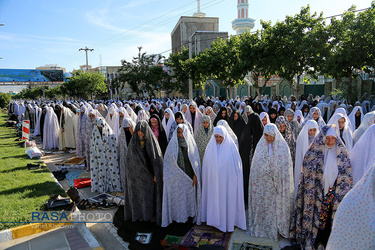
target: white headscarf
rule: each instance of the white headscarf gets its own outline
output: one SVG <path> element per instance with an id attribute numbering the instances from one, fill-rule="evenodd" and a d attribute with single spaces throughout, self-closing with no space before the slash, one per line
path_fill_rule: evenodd
<path id="1" fill-rule="evenodd" d="M 235 144 L 236 146 L 238 150 L 239 148 L 238 139 L 236 135 L 227 122 L 228 121 L 223 120 L 219 120 L 217 124 L 217 126 L 221 126 L 225 127 L 228 133 L 231 137 Z"/>
<path id="2" fill-rule="evenodd" d="M 355 185 L 372 165 L 375 164 L 375 123 L 370 128 L 369 127 L 363 135 L 355 145 L 350 153 L 351 162 L 352 164 L 353 184 Z"/>
<path id="3" fill-rule="evenodd" d="M 356 144 L 367 129 L 375 123 L 375 111 L 371 111 L 373 112 L 370 112 L 365 115 L 363 120 L 360 126 L 353 134 L 353 140 L 354 144 Z"/>
<path id="4" fill-rule="evenodd" d="M 298 136 L 296 144 L 296 157 L 295 161 L 294 180 L 294 199 L 296 198 L 298 187 L 300 175 L 302 170 L 303 160 L 306 153 L 310 145 L 309 134 L 308 135 L 309 130 L 315 128 L 316 132 L 314 138 L 318 135 L 320 131 L 317 122 L 313 120 L 309 120 L 302 129 Z"/>
<path id="5" fill-rule="evenodd" d="M 194 124 L 194 136 L 199 127 L 202 122 L 203 115 L 198 108 L 196 103 L 193 101 L 192 100 L 189 104 L 188 108 L 185 114 L 184 113 L 186 120 L 193 126 Z M 192 121 L 192 118 L 190 110 L 189 111 L 190 106 L 194 106 L 195 110 L 196 108 L 195 115 L 195 119 L 196 120 Z"/>
<path id="6" fill-rule="evenodd" d="M 301 110 L 296 110 L 294 115 L 294 119 L 298 122 L 298 117 L 300 117 L 300 121 L 299 122 L 301 126 L 303 124 L 305 119 L 304 118 Z"/>
<path id="7" fill-rule="evenodd" d="M 147 114 L 145 110 L 142 109 L 138 111 L 137 119 L 137 123 L 142 120 L 144 120 L 148 122 L 150 118 Z"/>
<path id="8" fill-rule="evenodd" d="M 267 120 L 267 124 L 270 124 L 270 121 L 268 113 L 264 112 L 261 112 L 260 116 L 260 120 L 262 124 L 263 128 L 264 127 L 262 119 L 263 120 L 266 116 Z"/>
<path id="9" fill-rule="evenodd" d="M 125 107 L 128 114 L 132 119 L 134 122 L 137 122 L 137 116 L 134 111 L 129 105 L 130 104 L 125 104 Z"/>
<path id="10" fill-rule="evenodd" d="M 111 106 L 105 119 L 106 122 L 110 127 L 113 131 L 114 134 L 117 140 L 118 137 L 119 127 L 120 127 L 119 120 L 119 113 L 117 109 L 114 104 Z M 111 116 L 112 113 L 112 118 Z"/>
<path id="11" fill-rule="evenodd" d="M 169 118 L 167 123 L 166 121 L 166 119 L 165 114 L 162 121 L 162 124 L 166 133 L 167 137 L 170 133 L 171 126 L 175 120 L 174 114 L 170 108 L 167 108 L 165 111 L 165 113 L 168 113 L 170 117 Z"/>
<path id="12" fill-rule="evenodd" d="M 345 109 L 341 107 L 342 108 L 337 108 L 331 118 L 332 120 L 332 117 L 336 114 L 342 114 L 345 118 L 345 119 L 348 124 L 349 128 L 353 127 L 352 126 L 351 122 L 349 118 Z M 329 120 L 327 124 L 329 124 L 330 120 Z M 350 131 L 354 132 L 353 130 Z M 355 124 L 354 125 L 355 127 Z"/>
<path id="13" fill-rule="evenodd" d="M 302 125 L 303 127 L 305 123 L 309 120 L 314 120 L 313 115 L 317 110 L 319 117 L 317 122 L 319 126 L 320 131 L 326 124 L 322 117 L 320 109 L 316 107 L 312 107 L 314 108 L 311 108 L 307 116 Z"/>
<path id="14" fill-rule="evenodd" d="M 328 124 L 332 124 L 336 125 L 336 126 L 340 135 L 338 120 L 342 118 L 346 119 L 345 120 L 345 124 L 343 130 L 343 139 L 345 142 L 344 144 L 348 150 L 349 154 L 353 147 L 353 137 L 352 132 L 349 126 L 347 116 L 341 113 L 337 113 L 332 116 L 333 117 L 329 120 Z"/>
<path id="15" fill-rule="evenodd" d="M 336 142 L 334 146 L 330 148 L 325 145 L 324 160 L 323 178 L 323 182 L 324 194 L 328 194 L 329 188 L 333 186 L 336 180 L 338 175 L 337 154 L 337 144 Z M 330 127 L 325 137 L 330 136 L 334 136 L 337 140 L 338 138 L 338 131 L 334 127 Z"/>

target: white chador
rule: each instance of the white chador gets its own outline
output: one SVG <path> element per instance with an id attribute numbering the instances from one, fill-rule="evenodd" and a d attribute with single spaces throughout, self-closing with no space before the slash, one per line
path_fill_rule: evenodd
<path id="1" fill-rule="evenodd" d="M 283 238 L 289 238 L 291 213 L 293 205 L 293 192 L 294 188 L 293 181 L 293 164 L 288 145 L 278 130 L 275 124 L 267 124 L 264 129 L 263 133 L 274 137 L 273 142 L 269 143 L 263 135 L 259 141 L 255 150 L 251 165 L 249 187 L 248 232 L 251 236 L 260 237 L 267 237 L 277 241 L 279 233 Z"/>
<path id="2" fill-rule="evenodd" d="M 112 105 L 109 110 L 107 115 L 105 118 L 106 123 L 110 126 L 117 140 L 118 137 L 119 127 L 120 127 L 119 122 L 119 113 L 116 107 Z"/>
<path id="3" fill-rule="evenodd" d="M 359 183 L 358 182 L 371 166 L 375 164 L 375 123 L 370 127 L 369 127 L 353 148 L 350 153 L 350 157 L 352 165 L 353 184 Z"/>
<path id="4" fill-rule="evenodd" d="M 315 137 L 319 134 L 319 127 L 318 123 L 314 120 L 308 120 L 305 124 L 305 125 L 299 134 L 297 139 L 296 148 L 295 170 L 294 171 L 294 198 L 296 198 L 300 175 L 302 170 L 303 160 L 306 153 L 310 145 L 313 141 Z M 315 135 L 311 136 L 309 134 L 309 130 L 312 129 L 316 129 L 316 131 Z"/>
<path id="5" fill-rule="evenodd" d="M 47 107 L 43 129 L 43 149 L 50 150 L 56 148 L 58 148 L 59 134 L 59 128 L 58 119 L 52 107 Z"/>
<path id="6" fill-rule="evenodd" d="M 338 128 L 338 132 L 346 147 L 349 153 L 352 150 L 353 146 L 353 137 L 352 132 L 350 128 L 349 118 L 347 118 L 347 116 L 340 113 L 337 113 L 333 115 L 329 121 L 328 124 L 334 124 Z M 339 120 L 343 118 L 344 120 L 345 118 L 345 123 L 342 129 L 340 129 L 339 124 Z"/>
<path id="7" fill-rule="evenodd" d="M 118 164 L 117 155 L 116 139 L 114 134 L 112 130 L 109 125 L 105 122 L 104 118 L 96 118 L 93 122 L 94 127 L 93 128 L 92 136 L 90 142 L 90 159 L 91 181 L 91 191 L 100 193 L 121 191 L 120 172 Z"/>
<path id="8" fill-rule="evenodd" d="M 174 221 L 181 223 L 185 223 L 189 217 L 193 217 L 196 224 L 200 225 L 201 215 L 201 169 L 199 152 L 193 136 L 186 124 L 179 124 L 177 128 L 174 132 L 171 140 L 168 145 L 164 158 L 163 169 L 163 192 L 162 215 L 162 226 L 165 227 Z M 184 156 L 180 147 L 187 147 L 188 157 L 195 176 L 197 180 L 197 184 L 193 186 L 193 179 L 188 175 L 186 170 L 187 166 L 184 163 Z M 183 138 L 178 138 L 177 133 L 179 129 L 183 129 Z"/>
<path id="9" fill-rule="evenodd" d="M 202 222 L 207 222 L 207 225 L 213 226 L 224 232 L 226 231 L 230 232 L 234 231 L 234 227 L 236 226 L 246 231 L 246 219 L 243 192 L 243 175 L 241 159 L 235 144 L 225 128 L 221 126 L 216 126 L 214 130 L 212 137 L 207 146 L 203 160 L 202 171 Z M 215 135 L 218 135 L 224 138 L 220 145 L 216 142 Z"/>
<path id="10" fill-rule="evenodd" d="M 167 136 L 170 134 L 170 130 L 172 125 L 175 120 L 174 114 L 172 110 L 169 108 L 168 108 L 164 111 L 169 114 L 169 119 L 167 120 L 165 116 L 163 117 L 162 124 L 163 126 Z"/>
<path id="11" fill-rule="evenodd" d="M 375 197 L 374 193 L 375 187 L 375 165 L 371 166 L 363 176 L 363 177 L 343 199 L 335 214 L 332 230 L 326 249 L 329 250 L 334 250 L 338 249 L 342 250 L 363 249 L 375 249 Z"/>
<path id="12" fill-rule="evenodd" d="M 62 110 L 60 118 L 60 128 L 59 143 L 59 150 L 62 150 L 66 148 L 74 148 L 76 147 L 76 143 L 74 125 L 74 121 L 75 115 L 69 108 L 63 107 Z"/>

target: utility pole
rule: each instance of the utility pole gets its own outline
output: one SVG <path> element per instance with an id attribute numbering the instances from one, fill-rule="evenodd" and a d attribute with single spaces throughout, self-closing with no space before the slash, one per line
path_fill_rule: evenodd
<path id="1" fill-rule="evenodd" d="M 193 82 L 190 76 L 188 81 L 189 89 L 188 97 L 191 101 L 193 98 Z M 192 37 L 190 37 L 189 40 L 189 57 L 191 60 L 192 56 Z"/>
<path id="2" fill-rule="evenodd" d="M 87 45 L 84 49 L 82 48 L 79 49 L 79 51 L 84 50 L 86 53 L 86 71 L 88 71 L 88 53 L 86 52 L 91 51 L 95 50 L 93 49 L 91 49 L 87 48 Z"/>

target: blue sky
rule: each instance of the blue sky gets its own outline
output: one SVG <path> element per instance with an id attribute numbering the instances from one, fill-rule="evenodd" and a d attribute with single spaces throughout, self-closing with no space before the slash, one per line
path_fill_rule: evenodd
<path id="1" fill-rule="evenodd" d="M 196 11 L 196 0 L 82 0 L 75 1 L 69 0 L 60 1 L 45 0 L 0 0 L 0 23 L 5 23 L 5 26 L 0 26 L 0 58 L 0 68 L 32 69 L 47 64 L 57 64 L 69 71 L 85 64 L 85 53 L 77 50 L 86 46 L 95 50 L 89 53 L 89 63 L 95 67 L 99 65 L 101 56 L 103 66 L 120 65 L 121 59 L 129 60 L 137 54 L 137 47 L 142 46 L 147 53 L 160 53 L 172 48 L 170 34 L 181 15 L 190 16 Z M 249 0 L 249 17 L 256 20 L 254 31 L 260 28 L 260 20 L 271 20 L 273 24 L 278 20 L 284 20 L 285 16 L 297 14 L 301 7 L 310 4 L 312 11 L 323 12 L 324 16 L 340 14 L 354 4 L 359 9 L 367 8 L 371 5 L 371 0 L 316 0 L 312 1 L 300 0 L 264 0 L 260 1 Z M 219 30 L 235 34 L 230 24 L 237 16 L 237 0 L 201 0 L 201 10 L 211 17 L 219 17 Z M 169 52 L 162 55 L 168 56 Z"/>

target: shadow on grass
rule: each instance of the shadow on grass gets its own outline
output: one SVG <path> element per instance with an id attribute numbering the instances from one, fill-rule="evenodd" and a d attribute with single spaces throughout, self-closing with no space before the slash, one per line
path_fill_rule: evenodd
<path id="1" fill-rule="evenodd" d="M 0 173 L 6 173 L 18 171 L 28 170 L 27 164 L 26 166 L 12 168 L 5 170 L 0 171 Z M 47 168 L 45 167 L 40 168 L 42 169 L 30 170 L 29 170 L 30 172 L 35 173 L 42 173 L 49 172 Z M 32 164 L 42 164 L 38 162 L 34 163 Z"/>
<path id="2" fill-rule="evenodd" d="M 17 158 L 20 159 L 26 159 L 30 160 L 30 157 L 25 153 L 26 154 L 12 156 L 2 157 L 1 159 L 5 160 L 8 159 L 13 159 Z"/>
<path id="3" fill-rule="evenodd" d="M 29 193 L 22 197 L 27 198 L 32 198 L 44 196 L 46 195 L 57 194 L 58 194 L 62 195 L 66 193 L 55 183 L 57 182 L 50 181 L 46 181 L 46 182 L 22 187 L 5 190 L 0 192 L 0 195 L 10 195 L 18 193 L 22 193 L 26 191 L 26 190 L 30 191 Z"/>

